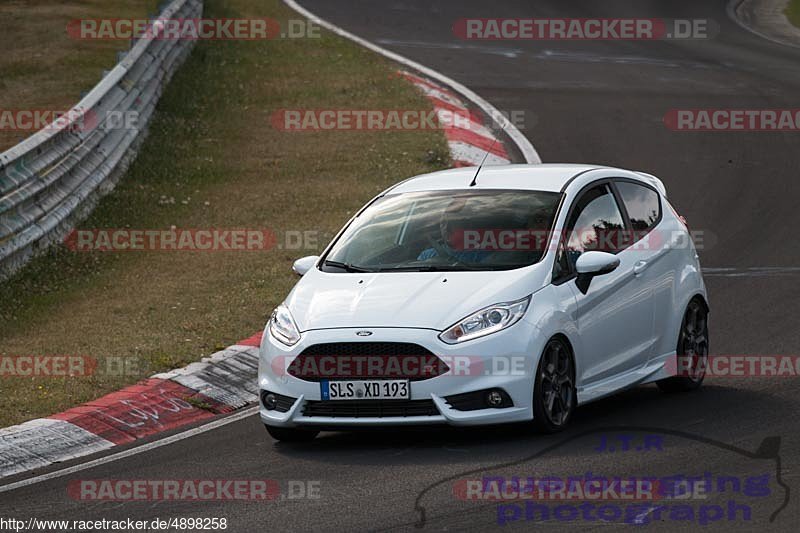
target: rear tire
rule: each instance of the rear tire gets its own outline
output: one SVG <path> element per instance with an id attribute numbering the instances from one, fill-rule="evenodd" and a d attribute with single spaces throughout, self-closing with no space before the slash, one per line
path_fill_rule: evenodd
<path id="1" fill-rule="evenodd" d="M 546 433 L 556 433 L 566 428 L 571 418 L 577 404 L 577 397 L 575 383 L 575 369 L 570 350 L 565 341 L 558 337 L 553 337 L 544 348 L 535 376 L 533 397 L 534 425 L 539 431 Z"/>
<path id="2" fill-rule="evenodd" d="M 696 298 L 689 303 L 682 322 L 676 352 L 676 369 L 678 376 L 667 378 L 656 382 L 657 386 L 664 392 L 672 393 L 696 390 L 701 386 L 705 376 L 709 350 L 708 320 L 708 313 L 702 301 Z"/>
<path id="3" fill-rule="evenodd" d="M 313 440 L 318 435 L 319 431 L 293 428 L 286 428 L 267 425 L 265 423 L 265 426 L 270 436 L 276 440 L 284 442 L 305 442 Z"/>

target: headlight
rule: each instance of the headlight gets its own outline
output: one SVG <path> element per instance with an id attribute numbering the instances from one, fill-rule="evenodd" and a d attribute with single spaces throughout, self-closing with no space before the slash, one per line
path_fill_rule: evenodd
<path id="1" fill-rule="evenodd" d="M 272 314 L 269 323 L 269 331 L 275 338 L 284 344 L 291 346 L 297 343 L 300 339 L 300 334 L 288 308 L 282 304 L 277 307 Z"/>
<path id="2" fill-rule="evenodd" d="M 456 344 L 494 333 L 511 326 L 523 317 L 529 305 L 531 299 L 530 295 L 520 300 L 496 304 L 483 309 L 465 318 L 442 332 L 438 337 L 444 342 L 450 344 Z"/>

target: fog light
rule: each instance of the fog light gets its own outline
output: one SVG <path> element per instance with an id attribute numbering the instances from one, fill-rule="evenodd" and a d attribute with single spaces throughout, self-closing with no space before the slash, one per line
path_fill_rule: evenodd
<path id="1" fill-rule="evenodd" d="M 269 393 L 264 396 L 264 403 L 265 407 L 269 410 L 274 410 L 277 405 L 277 397 L 273 393 Z"/>
<path id="2" fill-rule="evenodd" d="M 488 393 L 486 397 L 487 404 L 491 407 L 499 407 L 503 402 L 503 398 L 499 391 L 493 390 Z"/>

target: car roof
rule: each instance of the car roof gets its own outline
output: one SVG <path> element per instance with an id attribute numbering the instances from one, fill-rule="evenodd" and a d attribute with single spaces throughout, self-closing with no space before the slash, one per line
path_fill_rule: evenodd
<path id="1" fill-rule="evenodd" d="M 511 164 L 513 165 L 482 166 L 474 187 L 469 187 L 479 167 L 462 167 L 415 176 L 400 183 L 387 192 L 394 193 L 471 188 L 476 189 L 523 189 L 559 192 L 574 176 L 590 170 L 604 167 L 593 165 L 567 164 Z"/>
<path id="2" fill-rule="evenodd" d="M 536 190 L 550 192 L 561 192 L 571 183 L 576 176 L 587 174 L 586 178 L 593 180 L 598 174 L 590 171 L 607 171 L 599 174 L 607 175 L 609 170 L 618 176 L 638 179 L 656 186 L 664 195 L 666 192 L 660 180 L 651 175 L 602 165 L 578 164 L 560 164 L 514 164 L 482 167 L 478 175 L 475 186 L 469 187 L 479 167 L 462 167 L 419 175 L 403 181 L 387 190 L 386 194 L 428 191 L 465 189 L 505 189 Z M 582 180 L 576 180 L 578 185 Z"/>

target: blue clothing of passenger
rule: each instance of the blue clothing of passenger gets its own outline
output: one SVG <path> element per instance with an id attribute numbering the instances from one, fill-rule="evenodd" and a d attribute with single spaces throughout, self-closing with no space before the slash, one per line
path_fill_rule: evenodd
<path id="1" fill-rule="evenodd" d="M 470 263 L 475 264 L 481 262 L 492 253 L 482 250 L 449 250 L 451 257 L 462 263 Z M 424 261 L 438 256 L 439 254 L 435 248 L 431 247 L 422 251 L 417 258 L 418 261 Z"/>

